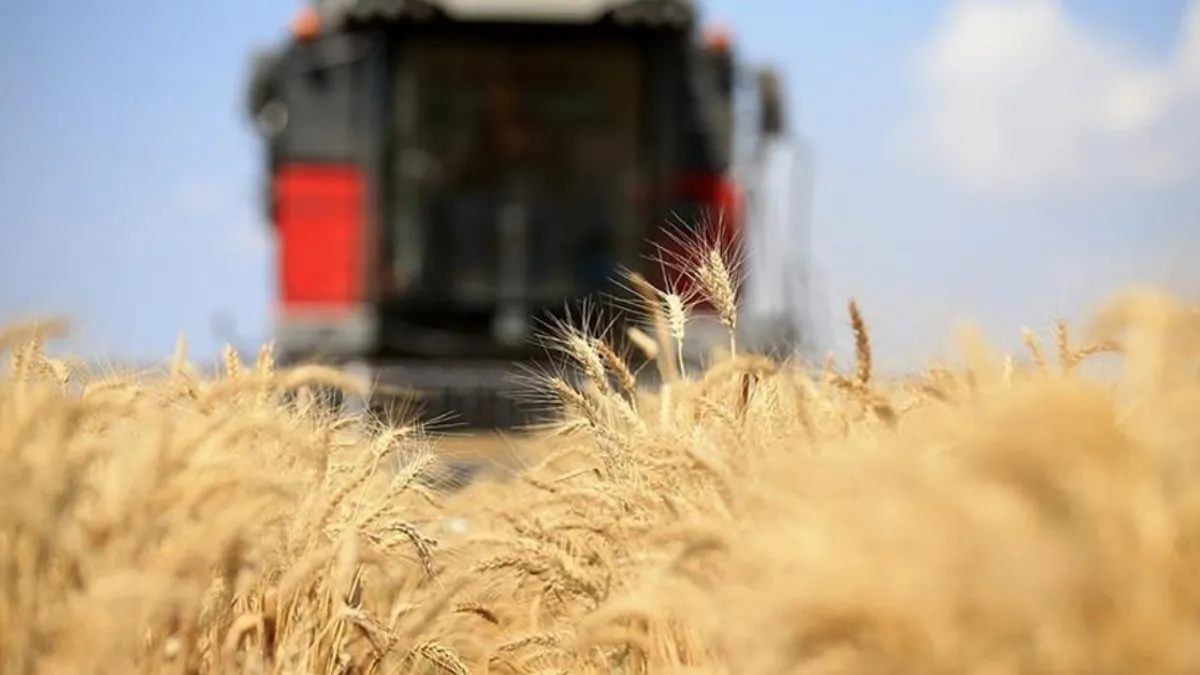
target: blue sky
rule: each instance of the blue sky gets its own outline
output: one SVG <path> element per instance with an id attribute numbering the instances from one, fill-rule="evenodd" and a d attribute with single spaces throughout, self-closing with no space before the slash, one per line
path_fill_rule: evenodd
<path id="1" fill-rule="evenodd" d="M 845 348 L 841 303 L 853 294 L 873 323 L 882 364 L 906 364 L 936 348 L 958 316 L 975 317 L 990 333 L 1012 337 L 1021 325 L 1045 326 L 1056 313 L 1080 319 L 1109 292 L 1134 281 L 1152 281 L 1185 293 L 1200 291 L 1200 272 L 1187 258 L 1200 251 L 1200 17 L 1187 0 L 856 0 L 708 0 L 705 13 L 731 25 L 743 55 L 782 67 L 798 127 L 817 149 L 813 259 L 821 336 Z M 271 241 L 257 214 L 258 153 L 240 106 L 247 56 L 253 45 L 282 36 L 296 0 L 165 2 L 111 0 L 99 2 L 12 3 L 0 8 L 0 87 L 5 100 L 0 131 L 0 196 L 7 228 L 0 251 L 0 322 L 29 314 L 64 313 L 76 320 L 74 347 L 91 355 L 150 359 L 170 353 L 176 334 L 186 332 L 199 355 L 214 353 L 213 315 L 230 316 L 241 339 L 253 345 L 268 335 L 271 291 Z"/>

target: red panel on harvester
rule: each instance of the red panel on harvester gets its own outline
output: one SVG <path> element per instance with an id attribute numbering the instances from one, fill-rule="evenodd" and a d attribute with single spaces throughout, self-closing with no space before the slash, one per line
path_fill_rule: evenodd
<path id="1" fill-rule="evenodd" d="M 275 177 L 276 218 L 279 247 L 279 297 L 283 304 L 307 304 L 336 305 L 354 303 L 360 301 L 364 187 L 361 172 L 356 167 L 324 164 L 290 164 L 278 168 Z"/>

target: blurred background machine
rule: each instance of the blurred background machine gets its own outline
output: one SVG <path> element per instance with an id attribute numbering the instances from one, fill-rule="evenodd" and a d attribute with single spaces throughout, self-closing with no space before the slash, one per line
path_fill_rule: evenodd
<path id="1" fill-rule="evenodd" d="M 681 247 L 671 232 L 745 251 L 740 345 L 784 355 L 804 352 L 807 345 L 807 225 L 811 177 L 807 151 L 787 130 L 782 82 L 772 68 L 740 64 L 729 33 L 719 27 L 700 28 L 698 10 L 689 0 L 319 0 L 297 10 L 288 40 L 254 54 L 248 86 L 248 112 L 265 146 L 265 201 L 277 243 L 274 339 L 281 363 L 317 361 L 355 369 L 377 382 L 423 391 L 424 418 L 447 414 L 468 427 L 511 427 L 533 420 L 514 375 L 546 361 L 548 352 L 533 339 L 551 316 L 580 315 L 580 303 L 589 297 L 594 321 L 615 321 L 618 342 L 627 317 L 597 295 L 626 295 L 618 284 L 622 267 L 640 272 L 655 284 L 688 285 L 653 260 Z M 686 345 L 689 358 L 700 359 L 710 345 L 728 342 L 707 307 L 700 306 Z"/>

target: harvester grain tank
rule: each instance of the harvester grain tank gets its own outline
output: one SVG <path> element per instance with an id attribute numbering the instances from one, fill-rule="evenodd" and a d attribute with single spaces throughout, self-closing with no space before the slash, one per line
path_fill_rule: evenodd
<path id="1" fill-rule="evenodd" d="M 450 409 L 468 425 L 507 426 L 527 419 L 512 395 L 517 364 L 534 367 L 547 353 L 532 337 L 539 325 L 602 293 L 621 295 L 620 269 L 638 270 L 653 282 L 687 284 L 652 261 L 678 246 L 667 229 L 691 228 L 691 234 L 736 249 L 752 236 L 756 175 L 764 146 L 784 133 L 783 99 L 777 78 L 766 68 L 750 74 L 739 64 L 727 31 L 700 30 L 697 9 L 687 0 L 322 0 L 299 9 L 287 40 L 255 55 L 248 88 L 248 111 L 264 143 L 267 179 L 263 199 L 277 242 L 274 339 L 282 361 L 317 360 L 366 370 L 376 380 L 429 393 L 427 415 Z M 796 345 L 796 316 L 745 316 L 743 345 L 772 340 L 788 350 Z M 686 353 L 698 359 L 717 336 L 702 309 Z M 751 260 L 749 288 L 760 265 Z"/>

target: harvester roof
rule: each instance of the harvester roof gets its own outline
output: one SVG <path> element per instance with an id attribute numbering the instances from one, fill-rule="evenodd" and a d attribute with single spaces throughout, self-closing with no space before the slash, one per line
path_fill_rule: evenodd
<path id="1" fill-rule="evenodd" d="M 694 0 L 317 0 L 318 9 L 324 21 L 329 23 L 409 20 L 420 21 L 441 16 L 454 21 L 590 23 L 609 18 L 618 23 L 683 27 L 692 25 L 696 18 Z"/>

